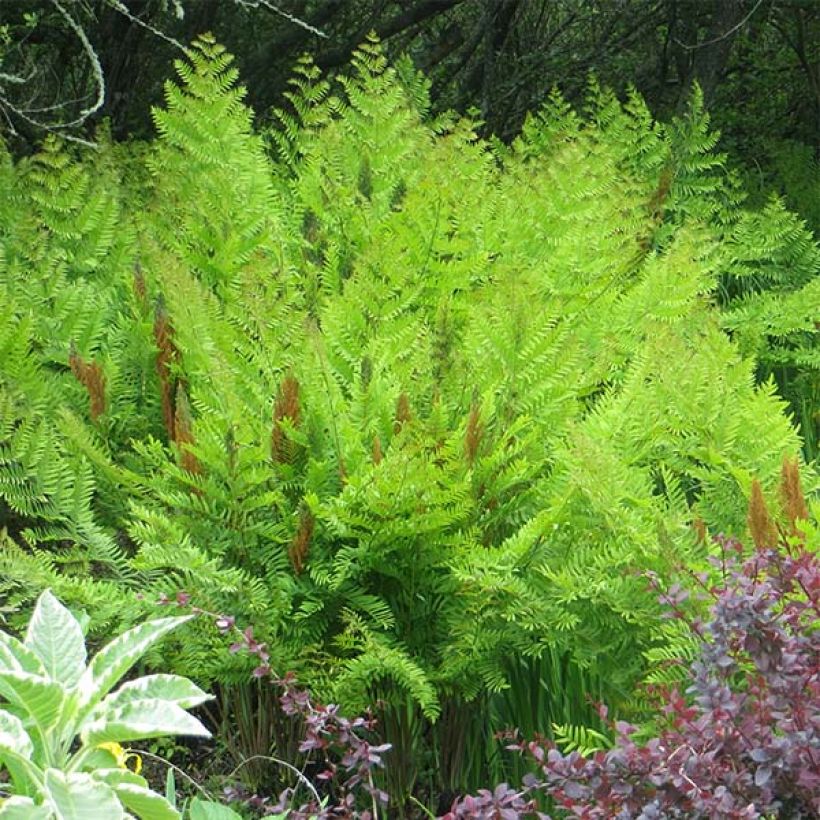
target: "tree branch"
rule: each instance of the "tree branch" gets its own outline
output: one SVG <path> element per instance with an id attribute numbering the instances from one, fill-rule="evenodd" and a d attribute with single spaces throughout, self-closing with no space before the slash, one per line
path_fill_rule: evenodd
<path id="1" fill-rule="evenodd" d="M 675 43 L 680 47 L 686 50 L 693 51 L 716 44 L 728 38 L 745 25 L 751 18 L 762 4 L 764 0 L 758 0 L 754 6 L 744 18 L 720 35 L 712 38 L 701 43 L 696 43 L 691 45 L 685 44 L 675 37 Z"/>
<path id="2" fill-rule="evenodd" d="M 237 4 L 250 9 L 257 9 L 262 7 L 283 18 L 309 32 L 321 38 L 328 39 L 328 35 L 323 31 L 306 21 L 282 9 L 268 0 L 234 0 Z"/>

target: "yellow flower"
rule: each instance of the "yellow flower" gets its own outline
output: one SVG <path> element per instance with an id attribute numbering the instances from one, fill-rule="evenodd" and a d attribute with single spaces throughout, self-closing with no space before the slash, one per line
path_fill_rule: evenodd
<path id="1" fill-rule="evenodd" d="M 134 760 L 132 772 L 139 775 L 142 768 L 142 761 L 139 755 L 130 751 L 129 749 L 124 749 L 118 742 L 105 742 L 97 745 L 97 748 L 102 749 L 110 753 L 115 759 L 118 766 L 124 769 L 129 769 L 129 761 Z"/>

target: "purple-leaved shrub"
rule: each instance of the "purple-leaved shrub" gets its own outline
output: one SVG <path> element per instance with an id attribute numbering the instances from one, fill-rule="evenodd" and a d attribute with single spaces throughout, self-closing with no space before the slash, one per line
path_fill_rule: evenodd
<path id="1" fill-rule="evenodd" d="M 375 784 L 374 770 L 384 766 L 383 755 L 391 748 L 389 744 L 372 743 L 376 722 L 371 712 L 350 719 L 340 714 L 338 705 L 315 703 L 306 689 L 299 687 L 296 678 L 289 672 L 280 678 L 272 668 L 267 645 L 255 638 L 252 626 L 240 630 L 234 616 L 214 613 L 192 604 L 191 594 L 180 590 L 172 596 L 161 594 L 158 604 L 190 609 L 193 613 L 212 619 L 220 634 L 236 638 L 229 648 L 232 653 L 245 652 L 257 663 L 251 674 L 255 679 L 267 679 L 280 691 L 279 700 L 284 713 L 301 722 L 305 729 L 298 751 L 305 755 L 304 764 L 319 785 L 319 790 L 301 774 L 298 780 L 309 789 L 288 788 L 281 793 L 277 801 L 247 793 L 239 786 L 226 787 L 225 796 L 229 802 L 241 802 L 262 815 L 286 816 L 291 820 L 377 820 L 388 801 L 388 795 Z M 297 804 L 297 794 L 307 793 L 305 801 Z"/>
<path id="2" fill-rule="evenodd" d="M 646 743 L 635 742 L 636 727 L 619 721 L 614 724 L 615 742 L 612 748 L 586 757 L 577 752 L 566 754 L 542 741 L 517 742 L 509 746 L 534 758 L 541 774 L 527 779 L 522 790 L 508 787 L 457 800 L 444 819 L 549 817 L 536 811 L 531 799 L 539 792 L 547 794 L 562 814 L 587 819 L 719 818 L 745 820 L 762 817 L 811 818 L 820 817 L 820 563 L 802 539 L 781 537 L 776 546 L 760 548 L 744 560 L 739 543 L 723 538 L 725 582 L 711 592 L 714 598 L 709 622 L 693 620 L 689 624 L 702 641 L 699 656 L 691 668 L 691 684 L 685 693 L 672 690 L 665 699 L 663 731 Z M 673 617 L 689 618 L 682 605 L 688 593 L 676 586 L 662 595 Z"/>

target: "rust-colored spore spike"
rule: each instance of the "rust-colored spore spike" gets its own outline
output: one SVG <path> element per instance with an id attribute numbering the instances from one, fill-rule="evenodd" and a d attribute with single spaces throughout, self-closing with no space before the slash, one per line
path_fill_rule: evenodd
<path id="1" fill-rule="evenodd" d="M 88 363 L 81 357 L 72 342 L 69 355 L 69 363 L 72 373 L 79 382 L 85 386 L 89 397 L 89 408 L 91 419 L 95 422 L 106 410 L 105 390 L 105 376 L 101 366 L 95 362 Z"/>
<path id="2" fill-rule="evenodd" d="M 177 361 L 179 353 L 173 342 L 174 333 L 167 310 L 161 298 L 157 301 L 153 331 L 157 349 L 156 368 L 160 383 L 160 392 L 163 420 L 169 440 L 174 440 L 174 393 L 173 376 L 171 370 L 172 364 Z"/>
<path id="3" fill-rule="evenodd" d="M 374 465 L 380 464 L 383 458 L 381 441 L 379 436 L 375 435 L 372 442 L 372 461 Z"/>
<path id="4" fill-rule="evenodd" d="M 465 436 L 465 453 L 468 464 L 472 465 L 476 458 L 484 433 L 484 428 L 480 418 L 480 408 L 477 402 L 473 402 L 470 411 Z"/>
<path id="5" fill-rule="evenodd" d="M 315 520 L 310 510 L 306 505 L 302 505 L 299 526 L 288 548 L 288 555 L 292 566 L 297 575 L 303 571 L 304 565 L 307 558 L 314 529 Z"/>
<path id="6" fill-rule="evenodd" d="M 402 392 L 397 401 L 394 424 L 394 432 L 397 436 L 401 431 L 406 423 L 412 419 L 410 407 L 409 399 L 406 393 Z"/>
<path id="7" fill-rule="evenodd" d="M 795 524 L 797 520 L 808 520 L 808 511 L 800 480 L 799 466 L 797 458 L 791 459 L 784 455 L 781 472 L 780 495 L 784 513 L 791 527 L 792 533 L 796 533 Z"/>
<path id="8" fill-rule="evenodd" d="M 653 234 L 663 222 L 665 205 L 674 180 L 674 170 L 668 166 L 661 170 L 657 187 L 647 204 L 647 208 L 649 212 L 651 221 L 648 233 L 638 237 L 639 248 L 642 255 L 648 252 L 651 246 Z"/>
<path id="9" fill-rule="evenodd" d="M 760 483 L 757 479 L 753 479 L 747 517 L 748 526 L 755 546 L 759 549 L 773 548 L 777 542 L 777 530 L 767 508 Z"/>
<path id="10" fill-rule="evenodd" d="M 288 375 L 283 380 L 279 387 L 273 410 L 273 426 L 271 436 L 271 455 L 273 460 L 278 463 L 287 463 L 292 460 L 293 454 L 285 433 L 280 423 L 283 419 L 287 418 L 295 428 L 299 425 L 301 418 L 301 413 L 299 401 L 299 384 L 295 377 Z"/>
<path id="11" fill-rule="evenodd" d="M 648 204 L 648 209 L 654 220 L 659 223 L 663 218 L 663 214 L 664 206 L 670 191 L 674 178 L 674 174 L 673 170 L 670 166 L 666 166 L 662 170 L 659 177 L 658 185 Z"/>
<path id="12" fill-rule="evenodd" d="M 177 385 L 175 408 L 174 425 L 174 439 L 179 449 L 180 457 L 180 466 L 188 472 L 197 475 L 202 473 L 202 468 L 196 456 L 190 451 L 189 446 L 196 443 L 193 431 L 192 415 L 189 401 L 183 383 Z"/>

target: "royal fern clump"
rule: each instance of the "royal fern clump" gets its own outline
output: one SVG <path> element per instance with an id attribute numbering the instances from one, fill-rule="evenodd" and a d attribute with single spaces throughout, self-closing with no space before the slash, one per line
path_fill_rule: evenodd
<path id="1" fill-rule="evenodd" d="M 587 111 L 576 114 L 556 94 L 509 147 L 482 142 L 470 121 L 428 115 L 427 84 L 404 63 L 389 68 L 375 42 L 361 47 L 347 76 L 332 86 L 307 59 L 297 67 L 288 103 L 271 127 L 256 131 L 229 55 L 204 36 L 168 84 L 153 143 L 78 151 L 49 138 L 38 155 L 16 162 L 0 156 L 0 512 L 3 522 L 0 590 L 13 607 L 31 600 L 47 584 L 74 607 L 89 607 L 92 633 L 135 622 L 161 593 L 183 589 L 208 610 L 235 613 L 269 644 L 272 664 L 353 710 L 381 696 L 391 705 L 397 752 L 436 743 L 435 766 L 456 788 L 463 780 L 457 755 L 472 715 L 491 755 L 483 713 L 519 726 L 531 712 L 529 695 L 505 699 L 510 681 L 552 681 L 549 699 L 558 704 L 561 686 L 580 674 L 618 709 L 651 658 L 687 651 L 686 635 L 658 632 L 660 608 L 640 573 L 706 567 L 711 533 L 743 533 L 754 476 L 772 493 L 784 458 L 800 452 L 801 438 L 788 413 L 798 411 L 804 442 L 815 442 L 820 251 L 803 225 L 778 202 L 751 211 L 726 168 L 697 92 L 687 116 L 666 126 L 654 122 L 637 93 L 623 103 L 591 84 Z M 165 667 L 226 688 L 243 680 L 249 668 L 206 629 L 165 654 Z M 581 725 L 589 712 L 580 695 L 575 706 L 550 711 L 548 723 Z M 791 412 L 770 373 L 787 374 Z M 805 489 L 816 490 L 817 474 L 805 468 Z"/>

